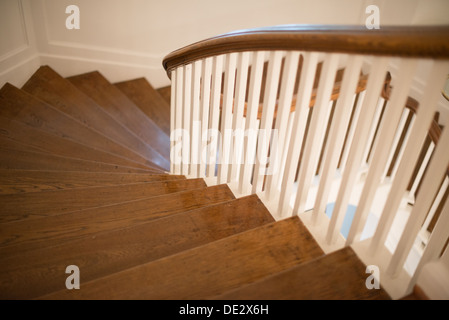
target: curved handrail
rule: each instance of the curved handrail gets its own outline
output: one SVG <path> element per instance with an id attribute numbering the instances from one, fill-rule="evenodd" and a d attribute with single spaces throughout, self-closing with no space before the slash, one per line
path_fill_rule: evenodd
<path id="1" fill-rule="evenodd" d="M 197 42 L 172 52 L 164 58 L 163 65 L 169 76 L 172 69 L 199 59 L 219 54 L 251 50 L 295 50 L 383 55 L 414 57 L 443 58 L 449 58 L 449 26 L 386 26 L 379 29 L 369 30 L 363 26 L 321 25 L 285 25 L 280 26 L 242 30 L 228 33 Z M 429 134 L 434 142 L 438 141 L 441 131 L 437 123 L 433 121 Z M 409 97 L 405 106 L 415 113 L 418 106 L 417 101 Z M 363 91 L 366 85 L 366 76 L 361 75 L 357 91 Z M 383 98 L 389 99 L 389 79 L 386 79 L 385 87 L 382 93 Z M 339 96 L 339 83 L 337 82 L 332 93 L 332 101 Z M 312 95 L 310 106 L 314 105 L 314 96 Z"/>
<path id="2" fill-rule="evenodd" d="M 184 64 L 203 58 L 232 52 L 264 50 L 296 50 L 345 53 L 410 57 L 449 58 L 449 26 L 386 26 L 379 29 L 369 30 L 363 26 L 315 25 L 288 25 L 275 27 L 245 30 L 228 33 L 192 44 L 168 54 L 162 62 L 170 77 L 170 70 Z"/>

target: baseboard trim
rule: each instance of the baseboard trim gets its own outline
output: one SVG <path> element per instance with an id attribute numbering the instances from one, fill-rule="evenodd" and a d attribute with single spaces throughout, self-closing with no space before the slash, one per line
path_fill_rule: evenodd
<path id="1" fill-rule="evenodd" d="M 36 54 L 12 66 L 5 70 L 0 73 L 0 88 L 7 82 L 17 87 L 22 87 L 31 76 L 39 67 L 41 64 L 40 55 Z"/>

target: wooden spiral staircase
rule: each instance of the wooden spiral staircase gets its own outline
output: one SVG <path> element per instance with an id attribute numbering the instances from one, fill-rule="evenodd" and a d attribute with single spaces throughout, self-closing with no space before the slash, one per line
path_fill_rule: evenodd
<path id="1" fill-rule="evenodd" d="M 0 261 L 0 298 L 8 299 L 390 299 L 383 289 L 368 290 L 365 283 L 368 276 L 366 268 L 349 246 L 326 256 L 297 216 L 276 223 L 256 194 L 236 199 L 226 184 L 207 187 L 203 179 L 186 179 L 183 175 L 169 175 L 169 148 L 170 106 L 163 96 L 142 78 L 113 85 L 97 71 L 65 79 L 48 66 L 42 66 L 21 89 L 7 84 L 0 90 L 0 167 L 1 182 Z M 68 290 L 65 285 L 68 265 L 77 265 L 80 271 L 80 289 Z"/>
<path id="2" fill-rule="evenodd" d="M 449 255 L 447 226 L 449 222 L 449 129 L 438 126 L 441 92 L 449 71 L 449 27 L 387 27 L 373 32 L 357 26 L 288 26 L 232 32 L 193 44 L 166 55 L 163 64 L 173 85 L 156 91 L 144 78 L 112 84 L 97 71 L 65 78 L 46 65 L 39 68 L 20 89 L 7 83 L 0 90 L 0 299 L 412 299 L 449 297 Z M 415 76 L 424 77 L 418 100 L 409 98 Z M 279 143 L 267 136 L 277 132 Z M 365 225 L 372 229 L 365 235 Z M 404 224 L 397 228 L 398 218 Z"/>

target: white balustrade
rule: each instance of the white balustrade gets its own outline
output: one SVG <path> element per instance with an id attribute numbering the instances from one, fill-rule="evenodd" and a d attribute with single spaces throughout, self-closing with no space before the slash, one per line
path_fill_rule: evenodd
<path id="1" fill-rule="evenodd" d="M 384 97 L 385 80 L 392 61 L 391 57 L 370 57 L 348 54 L 274 50 L 233 52 L 202 58 L 171 70 L 172 80 L 170 111 L 171 139 L 171 173 L 194 177 L 208 177 L 208 183 L 228 183 L 237 197 L 257 192 L 277 220 L 296 214 L 311 228 L 325 228 L 313 234 L 324 251 L 359 244 L 375 200 L 382 193 L 382 206 L 375 202 L 379 220 L 366 246 L 368 256 L 375 257 L 386 248 L 385 244 L 403 202 L 408 202 L 410 214 L 397 246 L 387 259 L 387 276 L 395 280 L 404 269 L 404 263 L 419 234 L 426 233 L 431 221 L 437 221 L 424 245 L 421 259 L 417 264 L 416 270 L 407 281 L 407 290 L 411 290 L 425 264 L 438 259 L 449 234 L 446 227 L 449 222 L 449 203 L 443 203 L 449 184 L 447 173 L 449 161 L 449 130 L 444 130 L 438 142 L 431 141 L 423 150 L 437 106 L 441 88 L 449 70 L 449 63 L 443 60 L 434 60 L 417 109 L 413 110 L 406 104 L 419 59 L 401 58 L 389 96 Z M 341 229 L 350 205 L 356 207 L 345 242 L 341 243 Z M 338 70 L 343 71 L 342 81 L 337 86 L 335 81 Z M 329 204 L 333 204 L 332 217 L 325 218 Z M 361 81 L 362 69 L 365 73 L 366 85 Z M 437 208 L 442 209 L 441 216 L 436 217 Z M 424 191 L 415 196 L 419 186 Z M 320 65 L 319 79 L 315 78 Z"/>
<path id="2" fill-rule="evenodd" d="M 394 215 L 397 211 L 406 191 L 407 185 L 413 172 L 420 151 L 428 132 L 436 107 L 438 96 L 440 89 L 437 83 L 442 83 L 446 76 L 446 71 L 449 67 L 449 64 L 442 62 L 436 62 L 429 75 L 428 84 L 423 96 L 423 103 L 417 112 L 415 123 L 412 129 L 411 136 L 412 143 L 407 144 L 398 172 L 394 180 L 380 220 L 373 238 L 370 249 L 372 253 L 377 249 L 379 245 L 384 244 L 388 232 L 393 221 Z M 417 204 L 415 202 L 415 209 Z"/>
<path id="3" fill-rule="evenodd" d="M 340 56 L 339 54 L 330 54 L 324 61 L 317 92 L 316 102 L 313 108 L 311 121 L 304 149 L 304 154 L 298 175 L 298 186 L 295 203 L 293 211 L 295 214 L 304 212 L 308 194 L 321 150 L 322 143 L 326 129 L 325 122 L 326 116 L 329 111 L 329 103 Z"/>

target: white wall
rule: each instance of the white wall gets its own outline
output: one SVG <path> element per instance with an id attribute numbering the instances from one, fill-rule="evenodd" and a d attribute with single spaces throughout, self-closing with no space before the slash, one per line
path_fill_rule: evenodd
<path id="1" fill-rule="evenodd" d="M 283 24 L 363 24 L 366 18 L 365 9 L 368 4 L 376 4 L 380 7 L 381 25 L 402 24 L 449 24 L 449 0 L 443 0 L 21 0 L 0 0 L 0 85 L 7 81 L 20 85 L 39 64 L 48 64 L 64 76 L 95 70 L 100 70 L 110 81 L 119 81 L 144 76 L 156 87 L 168 85 L 169 81 L 161 65 L 163 57 L 171 51 L 194 42 L 219 34 L 240 29 Z M 65 26 L 66 15 L 65 8 L 72 4 L 79 6 L 81 19 L 80 30 L 68 30 Z"/>
<path id="2" fill-rule="evenodd" d="M 359 22 L 363 1 L 355 0 L 323 0 L 319 1 L 299 0 L 163 0 L 33 0 L 32 4 L 39 49 L 43 63 L 52 65 L 56 70 L 66 76 L 99 68 L 110 81 L 117 81 L 145 75 L 154 87 L 167 86 L 169 82 L 161 65 L 163 57 L 171 51 L 194 42 L 223 33 L 240 29 L 281 24 L 300 23 L 355 24 Z M 65 7 L 71 4 L 79 5 L 81 16 L 80 30 L 68 30 L 65 26 Z M 348 7 L 352 10 L 341 10 Z"/>
<path id="3" fill-rule="evenodd" d="M 31 9 L 28 1 L 12 0 L 0 0 L 0 87 L 7 81 L 17 86 L 21 86 L 28 77 L 33 74 L 40 64 L 40 61 L 35 41 L 35 36 L 33 30 L 33 23 Z"/>

